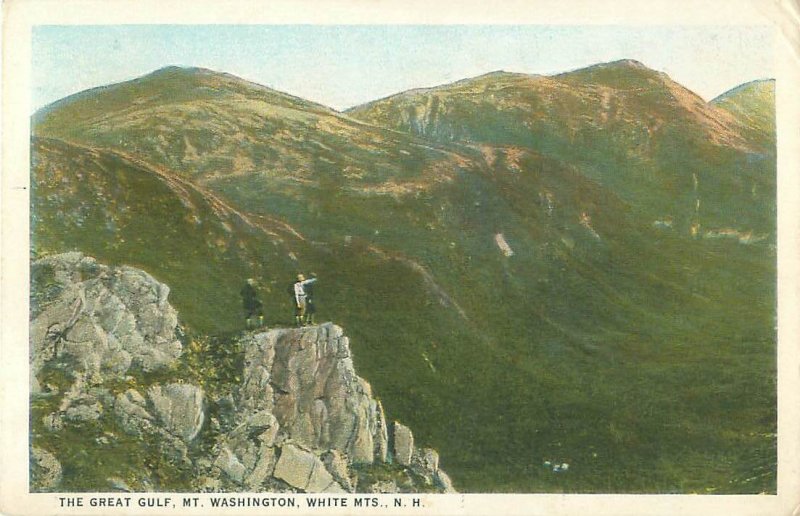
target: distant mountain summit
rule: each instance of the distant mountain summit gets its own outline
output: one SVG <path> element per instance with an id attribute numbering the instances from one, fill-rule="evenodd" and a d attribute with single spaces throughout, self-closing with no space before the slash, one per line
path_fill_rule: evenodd
<path id="1" fill-rule="evenodd" d="M 638 81 L 655 80 L 662 80 L 669 77 L 664 73 L 651 69 L 642 63 L 632 59 L 622 59 L 615 61 L 596 64 L 557 74 L 553 76 L 564 79 L 579 78 L 586 82 L 606 82 L 619 86 L 623 83 L 634 83 Z"/>
<path id="2" fill-rule="evenodd" d="M 762 102 L 774 100 L 775 90 L 775 79 L 762 79 L 748 82 L 735 87 L 723 93 L 710 102 L 720 105 L 730 102 L 740 103 L 753 102 L 757 99 Z M 755 108 L 757 104 L 751 104 L 751 108 Z"/>
<path id="3" fill-rule="evenodd" d="M 349 110 L 349 115 L 369 123 L 430 138 L 439 142 L 475 146 L 512 146 L 527 149 L 580 168 L 584 174 L 606 186 L 654 218 L 667 214 L 685 228 L 698 224 L 705 226 L 743 225 L 765 231 L 774 227 L 774 179 L 769 157 L 774 155 L 774 134 L 759 130 L 757 113 L 770 113 L 770 98 L 764 95 L 762 103 L 748 103 L 749 117 L 738 115 L 719 102 L 709 103 L 663 74 L 632 60 L 620 60 L 547 77 L 505 73 L 493 73 L 429 89 L 408 91 Z M 733 216 L 727 206 L 732 202 L 739 206 L 754 206 Z"/>
<path id="4" fill-rule="evenodd" d="M 368 126 L 325 107 L 230 75 L 199 68 L 166 67 L 134 80 L 81 92 L 45 107 L 32 116 L 33 134 L 133 154 L 151 165 L 165 167 L 177 174 L 205 183 L 229 179 L 236 181 L 256 175 L 283 182 L 282 187 L 317 181 L 332 169 L 350 178 L 352 188 L 397 190 L 418 189 L 436 179 L 443 169 L 436 163 L 452 161 L 452 156 L 410 136 L 389 133 L 384 129 Z M 415 167 L 402 167 L 401 162 L 415 162 Z M 390 177 L 393 184 L 381 186 Z"/>
<path id="5" fill-rule="evenodd" d="M 176 103 L 209 100 L 225 96 L 264 101 L 290 108 L 327 112 L 332 111 L 325 107 L 231 75 L 197 67 L 168 66 L 132 80 L 94 88 L 71 95 L 42 108 L 33 115 L 37 131 L 63 130 L 73 126 L 87 123 L 118 110 L 133 110 L 166 103 Z"/>
<path id="6" fill-rule="evenodd" d="M 736 87 L 722 94 L 711 101 L 712 104 L 732 114 L 746 131 L 749 137 L 759 142 L 765 147 L 774 147 L 775 143 L 776 120 L 775 103 L 775 80 L 768 79 L 749 82 Z"/>
<path id="7" fill-rule="evenodd" d="M 652 70 L 635 60 L 621 60 L 596 65 L 551 76 L 532 75 L 498 71 L 432 88 L 411 90 L 347 110 L 352 116 L 381 125 L 426 134 L 422 124 L 412 125 L 409 109 L 429 101 L 438 102 L 439 110 L 426 117 L 439 116 L 441 121 L 437 128 L 452 139 L 508 143 L 526 143 L 526 133 L 537 133 L 532 124 L 550 122 L 544 130 L 575 133 L 587 129 L 622 129 L 621 125 L 637 125 L 649 132 L 656 131 L 666 124 L 684 124 L 704 132 L 704 138 L 723 145 L 745 148 L 747 144 L 737 132 L 736 122 L 729 114 L 705 103 L 700 97 L 670 79 L 666 74 Z M 512 119 L 502 121 L 503 131 L 488 132 L 486 126 L 495 123 L 492 118 L 486 119 L 488 108 L 505 112 L 505 117 L 529 116 L 527 123 L 517 123 Z M 448 133 L 443 126 L 453 126 Z M 452 113 L 444 111 L 445 107 L 452 108 Z M 435 94 L 435 101 L 427 98 Z"/>

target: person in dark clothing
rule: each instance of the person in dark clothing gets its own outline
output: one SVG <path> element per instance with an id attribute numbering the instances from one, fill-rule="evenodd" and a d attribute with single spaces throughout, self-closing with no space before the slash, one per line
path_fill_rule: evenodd
<path id="1" fill-rule="evenodd" d="M 247 329 L 251 329 L 255 327 L 261 327 L 264 323 L 263 306 L 261 302 L 258 298 L 258 294 L 255 287 L 256 283 L 253 278 L 249 278 L 241 291 L 241 295 L 246 319 L 246 325 Z"/>
<path id="2" fill-rule="evenodd" d="M 314 294 L 314 289 L 315 283 L 311 282 L 305 285 L 304 288 L 306 296 L 306 302 L 305 319 L 304 323 L 307 325 L 314 325 L 314 318 L 316 310 Z M 310 275 L 312 279 L 316 279 L 316 273 L 311 273 Z"/>

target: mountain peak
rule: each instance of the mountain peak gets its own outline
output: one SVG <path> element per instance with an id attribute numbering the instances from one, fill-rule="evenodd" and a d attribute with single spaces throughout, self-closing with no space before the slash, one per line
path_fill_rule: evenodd
<path id="1" fill-rule="evenodd" d="M 200 67 L 171 65 L 154 70 L 147 74 L 123 82 L 96 87 L 68 96 L 42 108 L 32 115 L 36 133 L 53 127 L 69 128 L 117 113 L 124 112 L 134 105 L 140 110 L 168 104 L 192 103 L 201 99 L 223 102 L 226 97 L 244 97 L 266 104 L 319 113 L 334 113 L 330 108 L 271 88 L 232 74 Z"/>
<path id="2" fill-rule="evenodd" d="M 553 78 L 577 85 L 599 84 L 618 89 L 626 89 L 650 87 L 655 84 L 661 84 L 669 89 L 676 85 L 666 73 L 653 69 L 638 61 L 631 59 L 618 60 L 597 64 L 555 75 Z"/>
<path id="3" fill-rule="evenodd" d="M 475 77 L 476 78 L 502 77 L 508 76 L 517 75 L 517 74 L 503 70 L 494 70 Z"/>
<path id="4" fill-rule="evenodd" d="M 650 70 L 648 67 L 639 61 L 632 59 L 621 59 L 619 60 L 613 61 L 606 63 L 600 65 L 600 67 L 604 65 L 610 67 L 624 67 L 640 69 Z"/>
<path id="5" fill-rule="evenodd" d="M 219 73 L 205 68 L 192 66 L 169 65 L 155 70 L 144 76 L 145 77 L 154 77 L 168 75 L 196 75 L 205 74 L 209 75 Z"/>
<path id="6" fill-rule="evenodd" d="M 161 68 L 157 69 L 150 73 L 150 75 L 155 75 L 165 73 L 177 72 L 182 71 L 189 71 L 198 69 L 198 67 L 191 67 L 176 65 L 168 65 Z"/>
<path id="7" fill-rule="evenodd" d="M 759 79 L 743 83 L 728 90 L 711 100 L 711 103 L 719 103 L 737 96 L 756 93 L 765 93 L 774 95 L 775 79 L 769 78 L 765 79 Z"/>
<path id="8" fill-rule="evenodd" d="M 202 83 L 205 81 L 223 82 L 230 85 L 237 84 L 247 84 L 251 82 L 230 73 L 216 71 L 211 69 L 201 67 L 193 66 L 170 65 L 155 70 L 133 80 L 140 83 L 154 80 L 159 81 L 196 81 Z M 269 89 L 264 86 L 253 83 L 250 84 L 261 89 Z"/>
<path id="9" fill-rule="evenodd" d="M 242 83 L 248 83 L 263 89 L 268 89 L 267 87 L 247 80 L 243 78 L 230 73 L 218 71 L 203 67 L 196 66 L 168 65 L 141 76 L 134 80 L 140 80 L 163 78 L 180 78 L 186 80 L 192 79 L 215 78 L 227 80 Z"/>
<path id="10" fill-rule="evenodd" d="M 586 74 L 607 73 L 624 73 L 628 74 L 632 73 L 639 74 L 643 73 L 649 75 L 664 75 L 664 74 L 650 68 L 639 61 L 632 59 L 621 59 L 619 60 L 599 63 L 570 71 L 558 74 L 557 77 L 581 76 Z"/>

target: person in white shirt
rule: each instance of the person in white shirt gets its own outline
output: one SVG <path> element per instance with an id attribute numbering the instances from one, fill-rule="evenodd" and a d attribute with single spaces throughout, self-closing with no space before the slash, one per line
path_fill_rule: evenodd
<path id="1" fill-rule="evenodd" d="M 302 274 L 298 274 L 297 280 L 293 285 L 295 304 L 295 319 L 297 326 L 301 326 L 305 323 L 309 323 L 306 319 L 309 301 L 309 297 L 305 287 L 317 281 L 316 274 L 312 273 L 311 272 L 309 280 Z"/>

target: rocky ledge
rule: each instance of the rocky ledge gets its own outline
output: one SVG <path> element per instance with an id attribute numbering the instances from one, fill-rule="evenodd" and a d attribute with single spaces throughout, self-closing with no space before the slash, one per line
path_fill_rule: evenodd
<path id="1" fill-rule="evenodd" d="M 331 323 L 297 329 L 278 329 L 246 333 L 215 344 L 229 350 L 225 364 L 217 363 L 197 340 L 183 334 L 176 312 L 168 302 L 169 288 L 142 271 L 131 267 L 107 267 L 77 252 L 40 259 L 32 265 L 31 354 L 31 410 L 32 424 L 31 477 L 33 490 L 214 491 L 327 492 L 455 492 L 447 474 L 440 469 L 437 451 L 415 447 L 412 431 L 398 422 L 388 423 L 381 402 L 374 398 L 369 384 L 355 373 L 348 339 L 341 328 Z M 226 369 L 226 374 L 207 375 L 209 370 Z"/>

